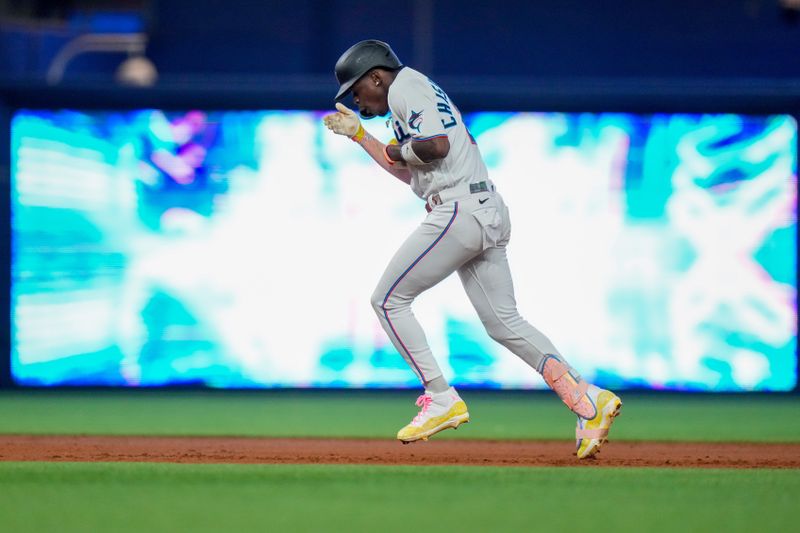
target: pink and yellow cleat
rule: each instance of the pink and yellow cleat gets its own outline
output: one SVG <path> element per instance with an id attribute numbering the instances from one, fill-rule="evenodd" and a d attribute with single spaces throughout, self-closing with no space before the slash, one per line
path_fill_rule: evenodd
<path id="1" fill-rule="evenodd" d="M 543 359 L 539 369 L 545 381 L 571 410 L 577 415 L 576 438 L 577 455 L 580 460 L 593 457 L 607 440 L 608 432 L 615 417 L 619 415 L 622 404 L 620 398 L 610 391 L 599 388 L 587 382 L 557 354 L 547 354 Z"/>
<path id="2" fill-rule="evenodd" d="M 608 441 L 609 430 L 614 420 L 620 413 L 622 402 L 620 398 L 610 391 L 599 388 L 590 384 L 586 392 L 586 398 L 594 405 L 594 413 L 591 418 L 578 415 L 576 427 L 576 454 L 579 459 L 593 458 L 600 450 L 601 446 Z"/>
<path id="3" fill-rule="evenodd" d="M 416 405 L 421 408 L 419 412 L 412 421 L 398 432 L 397 439 L 406 444 L 419 440 L 427 441 L 429 437 L 443 430 L 450 428 L 456 429 L 459 425 L 469 422 L 469 414 L 466 404 L 452 387 L 446 391 L 438 394 L 425 393 L 417 398 Z"/>

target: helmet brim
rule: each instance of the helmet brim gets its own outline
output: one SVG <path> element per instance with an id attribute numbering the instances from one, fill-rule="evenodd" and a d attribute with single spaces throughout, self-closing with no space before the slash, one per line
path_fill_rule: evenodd
<path id="1" fill-rule="evenodd" d="M 346 97 L 351 91 L 352 87 L 363 75 L 359 77 L 351 79 L 342 84 L 339 89 L 335 97 L 335 101 L 338 101 Z"/>

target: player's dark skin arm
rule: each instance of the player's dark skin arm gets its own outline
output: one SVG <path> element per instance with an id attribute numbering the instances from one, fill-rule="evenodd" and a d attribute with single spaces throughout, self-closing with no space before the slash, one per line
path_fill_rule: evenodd
<path id="1" fill-rule="evenodd" d="M 450 146 L 449 139 L 445 136 L 421 141 L 412 141 L 414 153 L 424 162 L 429 163 L 446 157 L 449 152 Z M 402 161 L 400 145 L 391 145 L 387 147 L 387 155 L 394 161 Z"/>
<path id="2" fill-rule="evenodd" d="M 407 184 L 411 182 L 411 174 L 405 164 L 389 164 L 384 157 L 384 144 L 376 139 L 366 131 L 364 136 L 359 143 L 375 162 L 395 177 Z"/>

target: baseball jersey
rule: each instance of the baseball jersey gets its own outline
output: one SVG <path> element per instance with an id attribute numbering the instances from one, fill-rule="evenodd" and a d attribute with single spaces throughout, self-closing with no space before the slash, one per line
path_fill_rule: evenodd
<path id="1" fill-rule="evenodd" d="M 427 198 L 431 195 L 458 185 L 482 181 L 489 176 L 476 143 L 467 129 L 459 111 L 442 89 L 422 73 L 405 66 L 397 74 L 388 91 L 388 101 L 391 114 L 391 120 L 396 139 L 401 145 L 412 140 L 424 140 L 446 136 L 451 146 L 446 157 L 424 165 L 408 165 L 412 175 L 411 188 L 420 198 Z"/>

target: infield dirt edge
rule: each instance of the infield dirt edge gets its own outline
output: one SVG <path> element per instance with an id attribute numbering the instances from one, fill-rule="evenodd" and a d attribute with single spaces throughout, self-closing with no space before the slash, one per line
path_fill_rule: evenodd
<path id="1" fill-rule="evenodd" d="M 521 441 L 441 439 L 404 445 L 395 440 L 327 438 L 190 437 L 136 436 L 37 435 L 0 435 L 0 461 L 151 462 L 223 464 L 356 464 L 379 465 L 443 465 L 615 467 L 749 468 L 800 468 L 800 444 L 775 443 L 608 442 L 596 459 L 580 461 L 574 456 L 574 443 L 567 441 Z"/>

